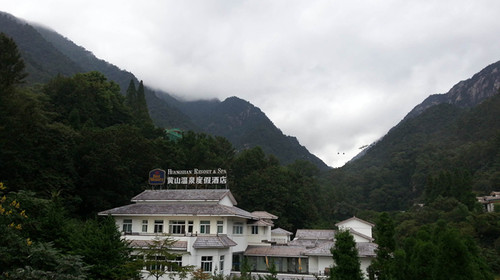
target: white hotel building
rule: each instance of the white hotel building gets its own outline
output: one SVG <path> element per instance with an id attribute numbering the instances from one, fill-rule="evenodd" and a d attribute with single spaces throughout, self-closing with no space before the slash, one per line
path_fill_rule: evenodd
<path id="1" fill-rule="evenodd" d="M 99 212 L 101 216 L 111 215 L 115 220 L 125 239 L 131 241 L 132 246 L 139 248 L 147 247 L 147 243 L 159 235 L 167 234 L 176 241 L 171 249 L 181 256 L 176 261 L 184 266 L 191 265 L 210 273 L 221 273 L 225 275 L 238 274 L 242 260 L 245 256 L 253 269 L 253 273 L 265 273 L 270 262 L 275 264 L 281 278 L 311 278 L 315 275 L 324 275 L 334 265 L 330 250 L 334 243 L 335 230 L 298 230 L 294 240 L 290 240 L 291 233 L 279 228 L 273 229 L 273 222 L 277 217 L 264 211 L 248 212 L 237 207 L 237 202 L 228 189 L 168 189 L 166 190 L 146 190 L 131 199 L 131 204 Z M 356 240 L 360 258 L 361 268 L 365 272 L 375 254 L 376 245 L 373 241 L 371 230 L 374 225 L 357 218 L 352 218 L 337 224 L 339 228 L 348 228 Z M 147 279 L 147 272 L 143 277 Z"/>

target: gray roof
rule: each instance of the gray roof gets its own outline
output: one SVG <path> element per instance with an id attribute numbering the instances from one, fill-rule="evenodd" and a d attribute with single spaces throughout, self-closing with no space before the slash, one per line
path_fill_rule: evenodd
<path id="1" fill-rule="evenodd" d="M 227 248 L 238 245 L 235 242 L 225 235 L 220 235 L 216 236 L 203 236 L 197 237 L 194 243 L 193 244 L 193 248 L 199 249 L 210 248 Z"/>
<path id="2" fill-rule="evenodd" d="M 303 254 L 304 248 L 299 247 L 285 246 L 248 246 L 244 254 L 246 256 L 265 256 L 288 257 L 307 257 Z"/>
<path id="3" fill-rule="evenodd" d="M 323 230 L 303 229 L 297 229 L 295 239 L 301 239 L 318 240 L 316 239 L 325 240 L 333 240 L 335 232 L 335 230 Z"/>
<path id="4" fill-rule="evenodd" d="M 277 216 L 270 213 L 266 211 L 255 211 L 251 213 L 256 216 L 257 216 L 262 219 L 267 219 L 271 220 L 274 219 L 278 219 L 278 217 Z"/>
<path id="5" fill-rule="evenodd" d="M 334 241 L 325 241 L 327 242 L 322 242 L 316 245 L 315 247 L 305 250 L 304 254 L 308 255 L 313 256 L 311 255 L 318 256 L 332 256 L 330 250 L 334 245 Z"/>
<path id="6" fill-rule="evenodd" d="M 271 230 L 272 233 L 278 235 L 292 235 L 292 233 L 288 231 L 281 228 L 276 228 Z"/>
<path id="7" fill-rule="evenodd" d="M 249 219 L 257 219 L 251 213 L 236 207 L 217 204 L 197 204 L 193 203 L 185 204 L 157 204 L 140 203 L 136 204 L 132 204 L 111 209 L 97 213 L 100 215 L 129 216 L 189 216 L 193 215 L 204 216 L 211 216 L 215 215 L 220 216 L 234 216 Z"/>
<path id="8" fill-rule="evenodd" d="M 151 202 L 179 201 L 194 201 L 192 202 L 200 201 L 219 201 L 227 195 L 235 206 L 237 203 L 229 189 L 169 189 L 167 190 L 146 190 L 131 199 L 132 202 L 140 202 L 144 201 Z"/>
<path id="9" fill-rule="evenodd" d="M 270 221 L 258 220 L 254 220 L 256 221 L 250 221 L 247 223 L 248 225 L 261 226 L 273 226 L 274 224 Z M 252 213 L 253 215 L 253 212 Z"/>
<path id="10" fill-rule="evenodd" d="M 303 246 L 248 246 L 247 250 L 245 251 L 244 255 L 249 256 L 269 256 L 292 257 L 322 256 L 331 257 L 332 255 L 330 249 L 335 245 L 334 241 L 320 241 L 315 243 L 314 247 L 310 248 Z M 369 242 L 361 242 L 356 244 L 357 249 L 360 257 L 372 257 L 376 256 L 375 251 L 377 247 L 377 244 Z"/>
<path id="11" fill-rule="evenodd" d="M 332 256 L 330 249 L 336 244 L 332 241 L 327 242 L 323 242 L 319 244 L 315 247 L 304 251 L 304 254 L 310 256 L 328 256 L 328 257 Z M 372 257 L 376 256 L 376 252 L 377 244 L 369 242 L 360 242 L 355 244 L 358 251 L 358 255 L 361 257 Z"/>
<path id="12" fill-rule="evenodd" d="M 326 242 L 332 242 L 331 240 L 327 240 L 315 239 L 317 240 L 309 239 L 295 239 L 287 243 L 290 246 L 294 246 L 308 248 L 314 248 Z"/>

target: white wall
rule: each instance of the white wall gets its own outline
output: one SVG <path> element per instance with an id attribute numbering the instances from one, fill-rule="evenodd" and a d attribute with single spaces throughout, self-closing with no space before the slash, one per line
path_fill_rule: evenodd
<path id="1" fill-rule="evenodd" d="M 344 223 L 340 224 L 339 223 L 339 228 L 342 229 L 350 228 L 358 232 L 368 236 L 371 237 L 372 237 L 372 227 L 369 225 L 360 221 L 356 220 L 350 220 Z"/>

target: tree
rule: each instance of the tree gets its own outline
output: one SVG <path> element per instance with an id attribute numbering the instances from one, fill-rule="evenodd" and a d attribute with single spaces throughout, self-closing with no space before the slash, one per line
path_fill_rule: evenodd
<path id="1" fill-rule="evenodd" d="M 68 225 L 68 231 L 66 243 L 68 244 L 68 250 L 74 254 L 82 256 L 85 263 L 90 266 L 89 273 L 89 277 L 93 279 L 129 279 L 137 277 L 140 269 L 140 265 L 134 265 L 135 263 L 131 256 L 132 250 L 127 242 L 121 238 L 121 234 L 117 229 L 114 219 L 111 217 L 106 217 L 102 219 L 91 219 L 84 222 L 76 221 Z"/>
<path id="2" fill-rule="evenodd" d="M 331 270 L 330 280 L 362 280 L 363 276 L 360 267 L 360 262 L 358 256 L 358 252 L 356 247 L 356 243 L 353 237 L 348 230 L 338 230 L 335 235 L 335 242 L 334 247 L 331 248 L 331 252 L 333 256 L 334 266 Z"/>
<path id="3" fill-rule="evenodd" d="M 42 279 L 65 280 L 80 280 L 87 279 L 87 273 L 88 268 L 83 262 L 81 257 L 76 255 L 63 254 L 61 251 L 53 247 L 52 243 L 34 243 L 29 246 L 28 253 L 29 254 L 23 266 L 4 274 L 8 276 L 4 279 L 35 280 Z"/>
<path id="4" fill-rule="evenodd" d="M 5 33 L 0 33 L 0 95 L 3 95 L 8 88 L 17 84 L 22 83 L 27 74 L 25 71 L 25 65 L 17 48 L 17 46 L 12 38 L 9 38 Z"/>
<path id="5" fill-rule="evenodd" d="M 74 124 L 76 111 L 78 114 L 79 123 L 84 123 L 91 121 L 98 127 L 102 128 L 118 124 L 131 123 L 132 116 L 129 108 L 125 106 L 124 98 L 120 92 L 120 87 L 112 81 L 108 81 L 103 74 L 96 71 L 85 73 L 80 73 L 70 77 L 57 76 L 49 82 L 43 86 L 43 91 L 49 98 L 50 106 L 58 115 L 55 120 L 67 124 Z"/>
<path id="6" fill-rule="evenodd" d="M 74 152 L 77 159 L 74 164 L 78 172 L 78 183 L 79 188 L 73 193 L 81 199 L 81 204 L 77 205 L 80 216 L 90 216 L 104 209 L 108 209 L 124 203 L 129 202 L 130 198 L 142 190 L 142 186 L 146 181 L 148 172 L 160 163 L 159 156 L 163 153 L 161 144 L 164 140 L 152 141 L 143 137 L 138 127 L 127 125 L 117 125 L 101 129 L 82 129 L 77 148 Z"/>
<path id="7" fill-rule="evenodd" d="M 188 271 L 192 270 L 192 266 L 181 266 L 175 261 L 177 257 L 181 255 L 171 252 L 171 248 L 176 241 L 168 235 L 164 235 L 162 236 L 156 236 L 153 240 L 149 241 L 146 247 L 141 251 L 141 255 L 144 260 L 144 264 L 145 268 L 149 275 L 155 277 L 157 280 L 162 277 L 170 271 L 179 275 L 184 275 Z"/>
<path id="8" fill-rule="evenodd" d="M 140 81 L 137 91 L 137 93 L 136 98 L 137 96 L 136 107 L 137 113 L 136 117 L 141 121 L 145 123 L 150 123 L 152 122 L 149 115 L 147 104 L 145 96 L 145 89 L 143 83 L 143 81 Z"/>
<path id="9" fill-rule="evenodd" d="M 468 209 L 472 211 L 475 207 L 476 201 L 475 196 L 472 192 L 472 178 L 470 174 L 467 170 L 456 169 L 452 171 L 445 170 L 438 173 L 438 175 L 430 177 L 425 188 L 425 195 L 427 203 L 430 203 L 437 199 L 438 196 L 447 197 L 453 197 L 468 207 Z"/>
<path id="10" fill-rule="evenodd" d="M 474 240 L 461 234 L 458 230 L 441 220 L 436 223 L 429 225 L 422 226 L 413 236 L 405 239 L 403 247 L 395 252 L 395 261 L 397 264 L 396 279 L 414 280 L 423 279 L 433 279 L 437 280 L 446 279 L 470 279 L 493 280 L 490 268 L 480 253 Z"/>
<path id="11" fill-rule="evenodd" d="M 369 268 L 369 273 L 370 279 L 389 280 L 394 278 L 393 272 L 394 266 L 393 254 L 396 246 L 394 237 L 395 233 L 395 229 L 394 224 L 392 220 L 388 214 L 384 212 L 379 217 L 376 223 L 375 232 L 375 241 L 378 245 L 378 248 L 376 250 L 376 258 L 372 262 Z"/>
<path id="12" fill-rule="evenodd" d="M 31 213 L 26 211 L 18 198 L 17 194 L 12 192 L 8 193 L 2 183 L 0 182 L 0 275 L 0 279 L 38 279 L 75 280 L 86 279 L 87 275 L 86 273 L 87 267 L 82 261 L 80 256 L 65 253 L 58 249 L 54 248 L 53 243 L 36 241 L 37 238 L 31 237 L 29 231 L 24 230 L 25 226 L 29 224 Z"/>
<path id="13" fill-rule="evenodd" d="M 137 93 L 134 81 L 135 80 L 131 79 L 129 85 L 127 89 L 126 94 L 125 104 L 131 108 L 135 108 L 134 107 L 137 101 Z"/>
<path id="14" fill-rule="evenodd" d="M 435 256 L 437 264 L 433 272 L 433 279 L 439 280 L 452 279 L 476 279 L 487 280 L 493 278 L 489 268 L 477 250 L 475 242 L 460 234 L 459 231 L 442 223 L 438 223 L 435 229 L 434 241 L 439 253 Z"/>
<path id="15" fill-rule="evenodd" d="M 252 274 L 252 267 L 247 257 L 243 257 L 241 261 L 241 264 L 240 275 L 241 280 L 252 280 L 253 278 L 251 272 Z"/>
<path id="16" fill-rule="evenodd" d="M 212 277 L 209 273 L 205 272 L 201 267 L 195 270 L 191 273 L 192 277 L 193 280 L 208 280 L 212 278 Z"/>

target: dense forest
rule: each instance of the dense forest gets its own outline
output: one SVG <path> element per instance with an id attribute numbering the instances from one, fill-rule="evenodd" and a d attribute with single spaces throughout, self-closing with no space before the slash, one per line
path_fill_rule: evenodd
<path id="1" fill-rule="evenodd" d="M 375 237 L 380 246 L 371 272 L 375 279 L 493 279 L 493 274 L 500 274 L 500 213 L 485 213 L 476 202 L 475 195 L 491 192 L 500 181 L 500 130 L 499 125 L 500 97 L 496 96 L 471 109 L 462 109 L 447 105 L 436 106 L 394 128 L 362 158 L 341 168 L 324 173 L 309 161 L 297 161 L 285 166 L 276 158 L 257 147 L 237 152 L 227 139 L 186 130 L 180 140 L 170 140 L 163 129 L 155 126 L 149 116 L 143 83 L 131 79 L 124 96 L 118 85 L 98 71 L 54 76 L 45 83 L 24 85 L 27 74 L 23 60 L 13 40 L 2 34 L 0 39 L 0 217 L 0 276 L 6 279 L 131 279 L 137 276 L 138 265 L 130 258 L 130 248 L 123 242 L 112 220 L 95 216 L 98 211 L 129 203 L 130 198 L 145 188 L 148 171 L 154 168 L 188 169 L 221 167 L 229 171 L 229 187 L 242 208 L 249 211 L 264 210 L 279 216 L 276 225 L 293 232 L 300 228 L 333 228 L 337 221 L 355 215 L 376 223 Z"/>

